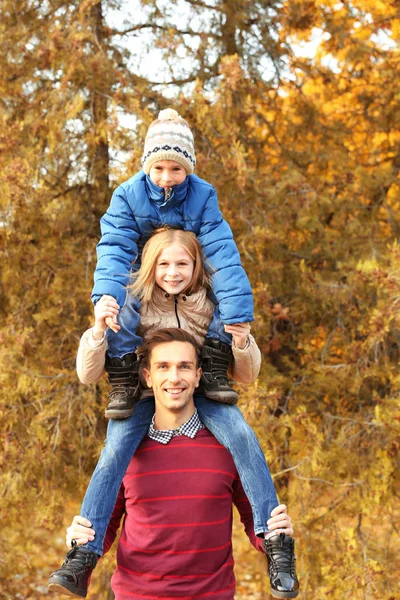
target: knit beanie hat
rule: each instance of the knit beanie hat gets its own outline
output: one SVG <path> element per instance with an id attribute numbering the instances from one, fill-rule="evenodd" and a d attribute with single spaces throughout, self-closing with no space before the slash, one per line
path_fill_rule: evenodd
<path id="1" fill-rule="evenodd" d="M 153 164 L 159 161 L 168 160 L 173 160 L 183 166 L 188 174 L 193 174 L 196 161 L 195 156 L 193 135 L 186 121 L 173 109 L 166 109 L 159 112 L 158 118 L 151 123 L 145 139 L 144 151 L 142 159 L 142 164 L 144 172 L 148 174 Z"/>

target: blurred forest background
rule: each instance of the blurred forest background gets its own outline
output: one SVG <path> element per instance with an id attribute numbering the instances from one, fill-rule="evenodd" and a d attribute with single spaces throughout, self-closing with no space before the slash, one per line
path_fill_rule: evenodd
<path id="1" fill-rule="evenodd" d="M 399 506 L 400 356 L 400 0 L 149 0 L 125 2 L 114 0 L 2 0 L 0 7 L 0 256 L 0 387 L 1 449 L 0 462 L 0 599 L 48 599 L 46 579 L 65 557 L 64 531 L 78 507 L 105 437 L 106 382 L 88 388 L 79 384 L 73 366 L 79 337 L 92 321 L 90 297 L 100 216 L 106 211 L 113 188 L 138 170 L 146 129 L 159 110 L 173 105 L 188 121 L 194 133 L 198 160 L 196 173 L 216 185 L 223 213 L 231 224 L 255 293 L 256 315 L 253 331 L 264 354 L 263 367 L 257 384 L 241 392 L 240 406 L 261 439 L 281 500 L 287 502 L 295 522 L 301 599 L 398 600 L 400 512 Z M 236 528 L 235 551 L 239 600 L 259 600 L 269 597 L 264 563 Z M 89 599 L 110 600 L 109 581 L 114 557 L 110 556 L 95 570 Z"/>

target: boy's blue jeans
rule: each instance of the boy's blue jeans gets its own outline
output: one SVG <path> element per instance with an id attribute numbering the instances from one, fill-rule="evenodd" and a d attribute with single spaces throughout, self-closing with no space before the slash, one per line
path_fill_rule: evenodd
<path id="1" fill-rule="evenodd" d="M 122 481 L 132 456 L 147 433 L 154 413 L 154 399 L 150 397 L 139 401 L 136 406 L 134 414 L 129 419 L 109 422 L 106 442 L 84 498 L 80 513 L 84 517 L 90 520 L 96 533 L 95 540 L 83 546 L 102 556 L 104 539 Z M 255 534 L 260 535 L 268 530 L 266 523 L 278 502 L 273 482 L 263 453 L 254 432 L 246 422 L 238 408 L 209 400 L 200 395 L 195 397 L 195 404 L 202 422 L 225 447 L 231 452 L 244 489 L 252 508 Z"/>
<path id="2" fill-rule="evenodd" d="M 121 358 L 125 355 L 136 351 L 136 348 L 142 344 L 142 339 L 136 332 L 140 319 L 139 309 L 141 305 L 139 299 L 128 293 L 126 299 L 126 301 L 118 316 L 118 323 L 122 329 L 116 334 L 109 328 L 106 333 L 108 346 L 107 352 L 110 358 Z M 214 312 L 213 317 L 206 337 L 218 339 L 222 342 L 227 344 L 232 345 L 232 336 L 225 332 L 223 323 L 221 320 L 218 306 L 216 306 Z"/>

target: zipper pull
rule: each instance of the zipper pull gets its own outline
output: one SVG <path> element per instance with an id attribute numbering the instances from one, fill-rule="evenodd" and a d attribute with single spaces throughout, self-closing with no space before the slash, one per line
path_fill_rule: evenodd
<path id="1" fill-rule="evenodd" d="M 165 188 L 164 191 L 164 201 L 167 202 L 170 198 L 172 194 L 172 188 Z"/>

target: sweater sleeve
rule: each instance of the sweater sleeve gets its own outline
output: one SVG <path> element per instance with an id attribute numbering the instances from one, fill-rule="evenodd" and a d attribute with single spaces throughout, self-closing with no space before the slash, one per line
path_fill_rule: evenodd
<path id="1" fill-rule="evenodd" d="M 103 550 L 104 555 L 110 549 L 117 535 L 121 520 L 125 513 L 125 500 L 124 485 L 122 484 L 118 494 L 115 506 L 111 517 L 109 522 L 104 541 Z"/>
<path id="2" fill-rule="evenodd" d="M 107 345 L 105 340 L 99 345 L 95 347 L 90 346 L 89 339 L 92 329 L 89 329 L 82 335 L 79 346 L 76 361 L 76 366 L 78 377 L 81 382 L 82 383 L 87 385 L 98 382 L 102 375 L 104 370 L 106 349 Z"/>
<path id="3" fill-rule="evenodd" d="M 241 522 L 244 525 L 245 531 L 251 543 L 257 550 L 262 551 L 262 540 L 255 535 L 254 528 L 254 524 L 251 506 L 243 489 L 239 476 L 238 475 L 233 485 L 233 501 L 239 513 Z"/>
<path id="4" fill-rule="evenodd" d="M 125 186 L 119 186 L 113 194 L 110 205 L 100 222 L 101 230 L 101 238 L 97 246 L 97 264 L 94 276 L 94 287 L 92 291 L 92 300 L 94 304 L 102 296 L 106 294 L 113 296 L 121 307 L 124 305 L 126 296 L 126 287 L 129 282 L 132 262 L 137 258 L 138 252 L 137 242 L 140 237 L 140 232 L 128 201 Z"/>
<path id="5" fill-rule="evenodd" d="M 249 333 L 247 344 L 243 350 L 232 344 L 232 349 L 234 360 L 232 367 L 232 376 L 235 381 L 242 384 L 251 384 L 257 379 L 261 366 L 261 352 L 253 336 Z"/>
<path id="6" fill-rule="evenodd" d="M 242 266 L 240 256 L 230 226 L 223 218 L 218 205 L 216 190 L 211 186 L 211 191 L 204 208 L 202 216 L 202 221 L 198 238 L 202 246 L 204 254 L 212 270 L 212 289 L 218 301 L 222 320 L 225 324 L 232 324 L 242 322 L 250 322 L 254 320 L 253 309 L 253 296 L 249 280 Z"/>

